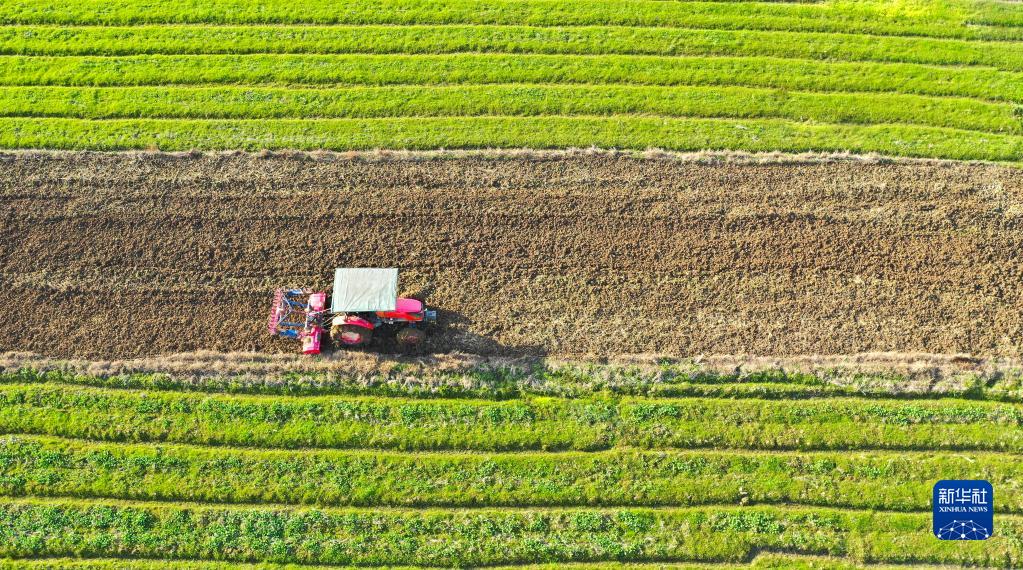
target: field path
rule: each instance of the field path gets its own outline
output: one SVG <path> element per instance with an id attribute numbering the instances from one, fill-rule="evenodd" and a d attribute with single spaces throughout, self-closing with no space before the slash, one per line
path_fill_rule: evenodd
<path id="1" fill-rule="evenodd" d="M 1023 181 L 1019 169 L 960 164 L 830 162 L 794 164 L 713 164 L 604 155 L 564 157 L 370 161 L 292 156 L 28 153 L 0 155 L 0 304 L 6 308 L 0 329 L 0 350 L 29 350 L 57 356 L 96 357 L 140 356 L 198 349 L 292 351 L 297 347 L 267 338 L 264 325 L 272 287 L 283 285 L 327 287 L 334 266 L 395 266 L 403 268 L 403 292 L 424 295 L 441 310 L 441 326 L 430 349 L 488 354 L 572 355 L 741 353 L 766 355 L 831 354 L 894 350 L 1019 356 L 1023 342 Z"/>

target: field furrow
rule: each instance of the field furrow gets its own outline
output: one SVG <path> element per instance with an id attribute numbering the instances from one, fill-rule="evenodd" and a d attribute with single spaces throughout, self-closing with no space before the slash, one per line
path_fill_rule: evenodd
<path id="1" fill-rule="evenodd" d="M 398 453 L 378 451 L 277 451 L 171 445 L 114 444 L 31 436 L 0 437 L 0 495 L 11 497 L 29 496 L 103 498 L 214 503 L 278 503 L 329 506 L 500 507 L 579 506 L 677 506 L 781 504 L 924 512 L 930 508 L 932 482 L 955 472 L 976 472 L 998 488 L 995 507 L 1000 514 L 1023 513 L 1023 496 L 1018 481 L 1015 455 L 923 452 L 824 452 L 772 453 L 705 451 L 616 451 L 581 453 Z"/>

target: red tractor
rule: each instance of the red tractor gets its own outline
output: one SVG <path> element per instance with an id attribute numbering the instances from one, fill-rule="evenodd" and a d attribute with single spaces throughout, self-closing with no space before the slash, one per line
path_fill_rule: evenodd
<path id="1" fill-rule="evenodd" d="M 369 344 L 376 330 L 384 328 L 396 329 L 395 338 L 400 347 L 409 348 L 420 345 L 426 337 L 421 325 L 436 322 L 436 311 L 427 309 L 420 300 L 397 297 L 398 270 L 391 268 L 337 268 L 335 272 L 334 284 L 328 311 L 326 293 L 305 289 L 276 289 L 268 323 L 269 334 L 302 341 L 304 354 L 319 354 L 322 334 L 326 329 L 335 347 L 357 347 Z"/>

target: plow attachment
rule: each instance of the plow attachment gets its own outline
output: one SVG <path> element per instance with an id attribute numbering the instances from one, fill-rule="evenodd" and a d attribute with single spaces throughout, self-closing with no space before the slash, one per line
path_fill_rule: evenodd
<path id="1" fill-rule="evenodd" d="M 303 354 L 316 354 L 320 352 L 321 337 L 323 332 L 322 321 L 325 312 L 326 294 L 305 289 L 276 289 L 268 320 L 268 330 L 271 335 L 302 341 Z"/>

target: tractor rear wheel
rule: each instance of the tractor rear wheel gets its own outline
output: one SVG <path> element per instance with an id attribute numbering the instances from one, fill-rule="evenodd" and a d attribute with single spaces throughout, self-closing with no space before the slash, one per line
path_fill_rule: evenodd
<path id="1" fill-rule="evenodd" d="M 422 330 L 414 328 L 402 328 L 396 335 L 396 339 L 399 345 L 404 348 L 414 348 L 420 346 L 425 339 L 425 334 Z"/>
<path id="2" fill-rule="evenodd" d="M 372 330 L 367 328 L 355 325 L 337 325 L 331 328 L 331 338 L 335 345 L 354 347 L 363 346 L 369 343 L 372 337 Z"/>

